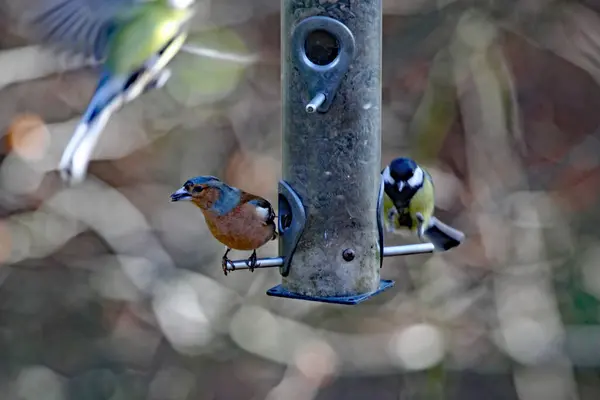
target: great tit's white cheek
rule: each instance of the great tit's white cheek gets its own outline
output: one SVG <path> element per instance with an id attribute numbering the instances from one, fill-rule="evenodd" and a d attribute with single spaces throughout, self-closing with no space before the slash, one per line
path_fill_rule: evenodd
<path id="1" fill-rule="evenodd" d="M 384 182 L 390 184 L 394 184 L 395 182 L 393 178 L 391 176 L 389 166 L 385 168 L 382 174 L 383 176 Z"/>
<path id="2" fill-rule="evenodd" d="M 424 176 L 423 171 L 420 167 L 417 167 L 414 172 L 412 177 L 407 181 L 408 185 L 414 188 L 419 186 L 422 185 Z"/>

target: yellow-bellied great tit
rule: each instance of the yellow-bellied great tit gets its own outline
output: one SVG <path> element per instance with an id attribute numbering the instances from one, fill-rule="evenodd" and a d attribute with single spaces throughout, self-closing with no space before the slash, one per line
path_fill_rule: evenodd
<path id="1" fill-rule="evenodd" d="M 432 243 L 437 251 L 445 251 L 460 245 L 465 238 L 463 233 L 443 223 L 433 216 L 435 206 L 434 189 L 433 181 L 428 172 L 421 167 L 412 159 L 401 157 L 393 160 L 382 172 L 385 193 L 384 204 L 384 221 L 387 232 L 400 233 L 404 230 L 409 230 L 415 233 L 421 240 L 425 239 Z"/>

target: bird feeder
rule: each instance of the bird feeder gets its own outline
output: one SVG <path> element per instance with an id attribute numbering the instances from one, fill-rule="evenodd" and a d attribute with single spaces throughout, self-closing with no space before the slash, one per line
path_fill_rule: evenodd
<path id="1" fill-rule="evenodd" d="M 283 178 L 279 185 L 279 243 L 280 257 L 259 260 L 257 268 L 279 267 L 283 283 L 268 290 L 267 295 L 342 304 L 356 304 L 393 286 L 395 282 L 379 278 L 383 257 L 433 252 L 433 246 L 428 243 L 384 248 L 381 212 L 383 197 L 383 185 L 381 179 L 381 0 L 323 2 L 300 0 L 282 0 L 281 16 L 282 22 Z M 244 261 L 234 262 L 235 269 L 244 269 Z"/>

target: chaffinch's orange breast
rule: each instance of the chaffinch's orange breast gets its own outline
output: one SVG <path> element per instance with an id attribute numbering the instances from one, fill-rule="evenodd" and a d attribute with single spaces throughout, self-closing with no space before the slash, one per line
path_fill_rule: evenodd
<path id="1" fill-rule="evenodd" d="M 215 238 L 229 248 L 240 250 L 253 250 L 259 248 L 273 238 L 275 230 L 275 223 L 266 224 L 258 217 L 255 207 L 247 203 L 233 209 L 229 214 L 223 216 L 219 216 L 209 211 L 203 211 L 209 229 Z"/>

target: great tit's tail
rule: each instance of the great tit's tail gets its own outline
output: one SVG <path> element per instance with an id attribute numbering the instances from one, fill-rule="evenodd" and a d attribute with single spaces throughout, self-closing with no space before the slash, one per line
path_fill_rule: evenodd
<path id="1" fill-rule="evenodd" d="M 430 219 L 429 227 L 424 231 L 424 236 L 433 244 L 437 251 L 446 251 L 458 246 L 461 244 L 465 237 L 464 233 L 449 226 L 432 216 Z"/>
<path id="2" fill-rule="evenodd" d="M 115 79 L 107 76 L 105 76 L 100 82 L 85 112 L 77 126 L 73 134 L 64 151 L 59 164 L 59 171 L 62 179 L 70 185 L 81 182 L 85 177 L 90 160 L 99 138 L 109 119 L 111 114 L 119 107 L 122 100 L 122 91 L 124 80 L 119 78 Z"/>

